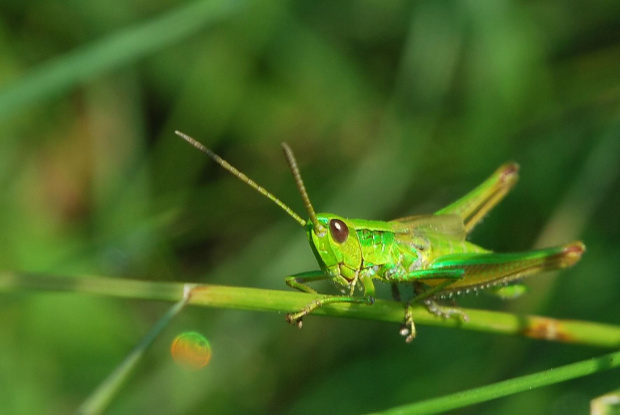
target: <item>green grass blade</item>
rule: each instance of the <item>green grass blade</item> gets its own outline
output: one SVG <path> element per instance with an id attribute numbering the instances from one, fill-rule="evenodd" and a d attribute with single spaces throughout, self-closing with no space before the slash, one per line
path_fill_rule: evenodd
<path id="1" fill-rule="evenodd" d="M 213 285 L 142 281 L 125 279 L 94 277 L 66 277 L 0 272 L 0 291 L 30 290 L 66 292 L 103 295 L 112 297 L 180 302 L 188 288 L 192 290 L 188 304 L 198 306 L 281 313 L 297 311 L 325 295 L 287 291 Z M 414 321 L 419 324 L 522 336 L 545 340 L 612 348 L 620 348 L 620 327 L 592 322 L 569 320 L 559 320 L 550 318 L 462 308 L 469 318 L 467 322 L 452 318 L 448 319 L 440 318 L 428 312 L 424 306 L 414 305 L 412 309 Z M 371 306 L 362 304 L 342 303 L 325 305 L 312 313 L 317 316 L 330 316 L 402 323 L 404 316 L 404 303 L 378 300 Z"/>
<path id="2" fill-rule="evenodd" d="M 390 409 L 376 414 L 389 415 L 396 415 L 433 414 L 467 406 L 478 403 L 549 385 L 558 383 L 615 368 L 620 367 L 620 351 L 599 357 L 549 370 L 504 381 L 482 387 L 413 404 Z"/>
<path id="3" fill-rule="evenodd" d="M 155 340 L 163 330 L 170 322 L 184 307 L 187 303 L 189 297 L 187 294 L 183 299 L 175 304 L 151 329 L 141 340 L 128 355 L 125 359 L 97 388 L 82 405 L 76 413 L 83 415 L 90 415 L 103 413 L 123 386 L 142 358 L 146 350 Z"/>
<path id="4" fill-rule="evenodd" d="M 162 16 L 115 33 L 106 38 L 57 58 L 32 70 L 29 74 L 0 90 L 0 120 L 6 119 L 20 110 L 32 104 L 62 93 L 77 85 L 101 74 L 132 62 L 194 34 L 206 26 L 228 16 L 238 8 L 241 1 L 223 1 L 202 0 L 185 5 Z"/>

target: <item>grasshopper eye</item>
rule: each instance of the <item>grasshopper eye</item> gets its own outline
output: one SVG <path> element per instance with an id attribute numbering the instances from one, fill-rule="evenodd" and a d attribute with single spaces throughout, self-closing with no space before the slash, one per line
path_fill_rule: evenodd
<path id="1" fill-rule="evenodd" d="M 329 223 L 330 232 L 333 239 L 339 244 L 345 242 L 349 234 L 349 230 L 346 224 L 342 221 L 338 219 L 332 219 Z"/>

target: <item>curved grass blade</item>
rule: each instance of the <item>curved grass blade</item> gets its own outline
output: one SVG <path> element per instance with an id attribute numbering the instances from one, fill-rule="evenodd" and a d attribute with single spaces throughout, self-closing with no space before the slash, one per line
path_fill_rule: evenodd
<path id="1" fill-rule="evenodd" d="M 204 28 L 207 24 L 215 22 L 230 15 L 243 2 L 237 1 L 220 1 L 202 0 L 185 5 L 162 16 L 143 23 L 136 24 L 124 30 L 118 31 L 103 39 L 54 59 L 35 68 L 28 74 L 0 90 L 0 120 L 6 119 L 25 107 L 64 92 L 79 84 L 104 73 L 142 58 L 191 35 Z"/>

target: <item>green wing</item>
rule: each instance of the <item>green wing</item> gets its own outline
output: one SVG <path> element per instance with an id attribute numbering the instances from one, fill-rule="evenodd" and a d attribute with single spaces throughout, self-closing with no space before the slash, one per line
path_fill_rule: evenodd
<path id="1" fill-rule="evenodd" d="M 438 255 L 447 248 L 449 252 L 454 252 L 450 247 L 465 244 L 466 232 L 461 217 L 457 215 L 421 215 L 402 218 L 390 222 L 394 231 L 395 241 L 403 251 L 414 249 L 417 254 L 423 254 L 425 263 Z M 463 250 L 457 249 L 458 253 Z"/>
<path id="2" fill-rule="evenodd" d="M 444 237 L 450 239 L 462 241 L 466 239 L 466 231 L 464 226 L 463 219 L 458 215 L 447 214 L 443 215 L 420 215 L 401 218 L 390 222 L 393 226 L 395 234 L 407 237 L 413 235 L 417 235 L 435 237 Z"/>
<path id="3" fill-rule="evenodd" d="M 424 268 L 435 259 L 445 255 L 468 253 L 482 253 L 488 251 L 478 246 L 466 241 L 467 231 L 460 215 L 446 214 L 444 215 L 426 215 L 406 217 L 390 222 L 395 233 L 395 242 L 404 254 L 408 251 L 420 257 L 417 267 Z"/>

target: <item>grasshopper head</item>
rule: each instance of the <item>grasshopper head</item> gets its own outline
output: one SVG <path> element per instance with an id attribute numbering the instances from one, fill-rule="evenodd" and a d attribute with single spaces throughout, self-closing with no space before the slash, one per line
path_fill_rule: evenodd
<path id="1" fill-rule="evenodd" d="M 333 214 L 321 213 L 316 215 L 318 227 L 310 220 L 307 221 L 305 226 L 309 243 L 315 256 L 323 271 L 332 277 L 336 277 L 341 276 L 348 280 L 353 277 L 354 270 L 359 269 L 361 262 L 361 254 L 355 229 L 348 220 Z"/>

